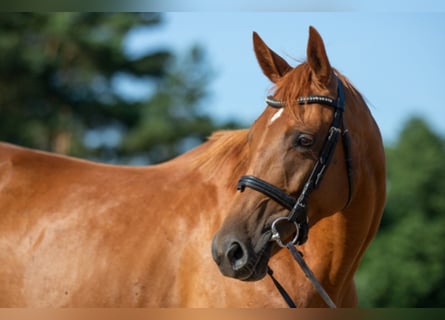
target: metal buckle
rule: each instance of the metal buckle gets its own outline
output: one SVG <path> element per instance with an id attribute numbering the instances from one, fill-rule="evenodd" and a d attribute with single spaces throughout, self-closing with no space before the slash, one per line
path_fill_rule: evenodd
<path id="1" fill-rule="evenodd" d="M 298 222 L 292 221 L 288 218 L 290 217 L 280 217 L 273 221 L 271 228 L 272 233 L 271 240 L 276 241 L 279 246 L 284 248 L 288 246 L 288 244 L 294 245 L 297 243 L 299 236 L 299 227 L 297 223 Z M 281 221 L 282 221 L 285 220 L 294 224 L 296 231 L 296 233 L 293 239 L 286 244 L 282 243 L 281 237 L 277 229 L 276 224 Z"/>

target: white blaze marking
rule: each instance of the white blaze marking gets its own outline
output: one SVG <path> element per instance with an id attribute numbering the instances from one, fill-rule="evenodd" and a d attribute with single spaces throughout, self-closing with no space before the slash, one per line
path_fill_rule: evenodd
<path id="1" fill-rule="evenodd" d="M 284 110 L 284 108 L 280 108 L 272 117 L 270 120 L 269 124 L 271 124 L 279 118 L 282 114 Z"/>

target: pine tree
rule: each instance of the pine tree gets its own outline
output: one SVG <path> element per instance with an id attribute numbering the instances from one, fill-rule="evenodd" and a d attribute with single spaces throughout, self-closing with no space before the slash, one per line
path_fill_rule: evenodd
<path id="1" fill-rule="evenodd" d="M 155 30 L 162 22 L 162 14 L 155 13 L 1 13 L 0 21 L 0 140 L 45 150 L 105 161 L 133 161 L 138 158 L 141 163 L 158 162 L 172 157 L 201 141 L 212 131 L 218 128 L 210 117 L 199 112 L 199 104 L 206 95 L 206 88 L 210 75 L 204 51 L 194 46 L 183 57 L 157 47 L 138 57 L 132 57 L 125 50 L 124 41 L 131 30 L 144 27 Z M 143 99 L 133 99 L 120 93 L 116 85 L 119 79 L 147 84 L 147 96 Z"/>
<path id="2" fill-rule="evenodd" d="M 445 299 L 445 275 L 443 271 L 445 264 L 445 169 L 443 160 L 445 156 L 445 141 L 429 129 L 428 125 L 421 119 L 413 118 L 406 124 L 395 146 L 386 146 L 388 179 L 388 198 L 379 234 L 366 253 L 356 277 L 359 294 L 360 305 L 368 307 L 443 307 Z"/>

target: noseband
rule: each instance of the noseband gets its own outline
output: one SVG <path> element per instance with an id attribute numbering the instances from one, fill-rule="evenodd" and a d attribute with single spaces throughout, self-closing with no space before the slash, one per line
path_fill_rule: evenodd
<path id="1" fill-rule="evenodd" d="M 257 177 L 249 175 L 241 177 L 236 188 L 242 192 L 247 187 L 262 193 L 289 210 L 289 214 L 285 217 L 278 218 L 272 223 L 271 227 L 272 235 L 271 240 L 275 240 L 279 246 L 289 248 L 295 258 L 297 253 L 293 245 L 302 245 L 307 241 L 309 229 L 307 211 L 307 201 L 312 191 L 318 187 L 333 157 L 338 140 L 341 134 L 342 137 L 348 183 L 348 197 L 345 208 L 349 206 L 352 198 L 352 161 L 350 153 L 350 144 L 349 133 L 344 124 L 343 113 L 345 109 L 343 84 L 337 76 L 337 100 L 330 97 L 315 95 L 300 97 L 297 99 L 298 105 L 321 104 L 334 108 L 334 115 L 325 142 L 318 158 L 297 199 L 287 193 L 281 189 Z M 285 220 L 295 225 L 296 231 L 295 235 L 291 241 L 285 244 L 282 240 L 276 226 L 279 222 Z M 266 103 L 273 108 L 284 108 L 284 103 L 270 96 L 266 98 Z M 305 268 L 296 257 L 296 259 L 304 269 Z M 328 299 L 330 300 L 329 296 L 324 292 Z M 306 275 L 311 278 L 305 270 Z M 328 304 L 332 305 L 326 300 Z"/>

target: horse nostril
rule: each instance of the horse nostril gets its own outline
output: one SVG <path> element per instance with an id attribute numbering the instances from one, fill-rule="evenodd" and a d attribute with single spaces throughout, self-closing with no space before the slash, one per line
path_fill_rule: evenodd
<path id="1" fill-rule="evenodd" d="M 242 245 L 238 242 L 232 242 L 226 252 L 226 256 L 232 266 L 233 270 L 238 270 L 242 268 L 246 264 L 247 260 L 247 255 L 246 255 Z"/>

